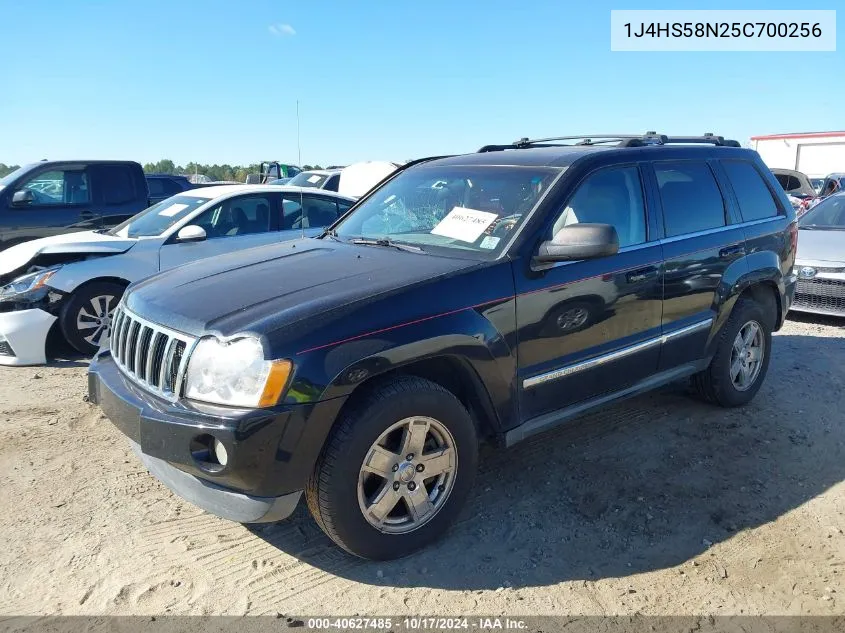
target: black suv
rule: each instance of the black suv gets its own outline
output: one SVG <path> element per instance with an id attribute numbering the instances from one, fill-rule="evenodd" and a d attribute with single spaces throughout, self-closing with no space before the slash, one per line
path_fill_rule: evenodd
<path id="1" fill-rule="evenodd" d="M 172 196 L 195 188 L 195 186 L 186 176 L 166 174 L 146 174 L 145 178 L 149 192 L 149 202 L 150 206 L 162 201 Z"/>
<path id="2" fill-rule="evenodd" d="M 129 161 L 81 160 L 45 161 L 26 165 L 0 179 L 0 251 L 22 242 L 69 232 L 114 227 L 149 206 L 148 192 L 141 164 Z"/>
<path id="3" fill-rule="evenodd" d="M 705 400 L 729 407 L 747 404 L 759 390 L 769 365 L 773 331 L 781 327 L 795 290 L 796 217 L 783 191 L 757 154 L 716 136 L 673 138 L 651 134 L 627 137 L 569 137 L 485 147 L 475 154 L 420 160 L 402 167 L 362 199 L 320 237 L 248 250 L 188 265 L 130 286 L 115 314 L 110 350 L 101 351 L 90 367 L 89 395 L 128 438 L 148 469 L 176 492 L 211 513 L 247 524 L 287 518 L 304 492 L 313 517 L 336 543 L 354 554 L 373 559 L 400 557 L 438 537 L 455 517 L 469 493 L 476 469 L 479 440 L 491 439 L 507 446 L 609 403 L 686 377 Z"/>

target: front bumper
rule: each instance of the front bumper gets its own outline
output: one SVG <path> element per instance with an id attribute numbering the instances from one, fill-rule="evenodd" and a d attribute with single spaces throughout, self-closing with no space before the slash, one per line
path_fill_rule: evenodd
<path id="1" fill-rule="evenodd" d="M 791 310 L 799 312 L 845 317 L 845 273 L 834 271 L 841 270 L 841 267 L 834 270 L 827 269 L 812 262 L 808 264 L 796 262 L 795 267 L 799 271 L 805 268 L 810 268 L 816 271 L 811 278 L 802 278 L 799 274 L 796 286 L 794 301 L 791 306 Z"/>
<path id="2" fill-rule="evenodd" d="M 290 514 L 296 506 L 341 403 L 333 400 L 301 405 L 282 405 L 272 409 L 239 409 L 194 405 L 188 402 L 169 402 L 155 396 L 134 383 L 120 371 L 106 350 L 96 356 L 89 367 L 89 400 L 99 405 L 115 426 L 127 436 L 151 473 L 179 495 L 213 514 L 236 521 L 249 523 L 280 520 Z M 212 468 L 198 459 L 195 450 L 197 437 L 214 437 L 225 446 L 228 458 L 225 466 Z"/>
<path id="3" fill-rule="evenodd" d="M 48 334 L 57 317 L 40 309 L 28 309 L 10 312 L 0 312 L 0 365 L 18 366 L 44 364 L 46 360 L 46 343 Z"/>
<path id="4" fill-rule="evenodd" d="M 256 497 L 230 490 L 189 474 L 161 459 L 144 454 L 139 445 L 130 441 L 131 446 L 150 473 L 181 497 L 208 512 L 226 519 L 242 523 L 257 523 L 283 520 L 294 512 L 302 493 L 298 492 L 276 497 Z"/>

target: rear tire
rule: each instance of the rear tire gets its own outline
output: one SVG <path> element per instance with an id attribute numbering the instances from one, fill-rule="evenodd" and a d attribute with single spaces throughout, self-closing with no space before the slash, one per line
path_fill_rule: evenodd
<path id="1" fill-rule="evenodd" d="M 109 334 L 112 315 L 125 290 L 125 286 L 114 282 L 97 281 L 83 285 L 73 292 L 63 307 L 60 314 L 60 327 L 65 338 L 72 347 L 88 357 L 92 356 L 98 351 L 100 344 Z"/>
<path id="2" fill-rule="evenodd" d="M 418 377 L 407 376 L 394 379 L 373 390 L 343 413 L 329 436 L 305 490 L 308 507 L 320 527 L 339 546 L 362 558 L 381 560 L 403 557 L 435 540 L 449 527 L 466 501 L 474 479 L 478 457 L 478 440 L 474 424 L 468 412 L 453 394 L 435 383 Z"/>
<path id="3" fill-rule="evenodd" d="M 751 401 L 759 390 L 765 378 L 769 365 L 772 339 L 771 330 L 771 318 L 756 301 L 748 298 L 739 298 L 719 337 L 715 354 L 708 368 L 692 377 L 692 386 L 697 395 L 706 401 L 725 407 L 741 406 Z"/>

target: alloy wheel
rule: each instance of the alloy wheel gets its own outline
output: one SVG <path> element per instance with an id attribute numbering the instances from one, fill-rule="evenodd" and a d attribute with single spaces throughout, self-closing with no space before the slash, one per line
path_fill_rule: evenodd
<path id="1" fill-rule="evenodd" d="M 454 439 L 448 429 L 440 422 L 430 417 L 415 416 L 401 420 L 384 431 L 368 450 L 360 470 L 358 485 L 358 499 L 360 509 L 368 523 L 384 533 L 402 534 L 414 531 L 432 519 L 444 505 L 454 485 L 457 468 L 457 453 Z"/>
<path id="2" fill-rule="evenodd" d="M 111 321 L 117 302 L 115 295 L 101 295 L 92 298 L 88 305 L 84 305 L 77 314 L 76 325 L 81 337 L 91 345 L 99 346 L 110 331 Z"/>
<path id="3" fill-rule="evenodd" d="M 735 338 L 731 352 L 730 376 L 734 386 L 739 391 L 746 391 L 752 387 L 760 373 L 763 363 L 763 356 L 765 352 L 765 340 L 762 327 L 755 321 L 749 321 L 740 329 Z"/>

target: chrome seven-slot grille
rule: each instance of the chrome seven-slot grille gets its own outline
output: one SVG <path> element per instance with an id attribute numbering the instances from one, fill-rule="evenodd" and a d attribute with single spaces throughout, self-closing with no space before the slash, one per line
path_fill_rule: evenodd
<path id="1" fill-rule="evenodd" d="M 816 278 L 808 280 L 798 280 L 794 302 L 795 307 L 802 307 L 809 310 L 820 310 L 826 312 L 845 314 L 845 282 L 836 280 Z"/>
<path id="2" fill-rule="evenodd" d="M 122 303 L 114 312 L 110 337 L 111 354 L 120 369 L 134 381 L 168 399 L 176 399 L 180 397 L 189 354 L 195 342 L 194 338 L 147 321 L 130 312 Z"/>

